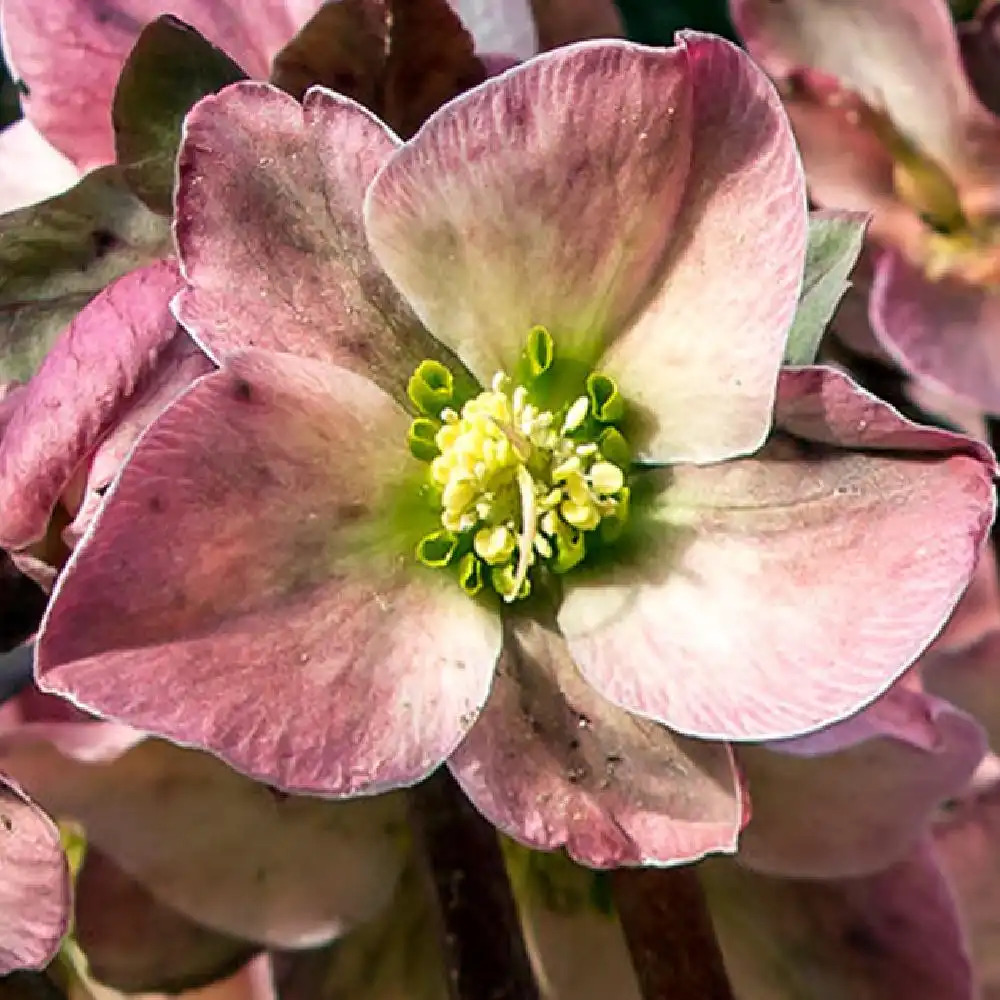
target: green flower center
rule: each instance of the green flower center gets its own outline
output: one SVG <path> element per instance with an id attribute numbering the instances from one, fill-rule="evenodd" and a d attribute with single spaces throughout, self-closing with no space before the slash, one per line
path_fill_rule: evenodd
<path id="1" fill-rule="evenodd" d="M 617 539 L 628 517 L 630 450 L 617 425 L 624 416 L 624 402 L 613 380 L 592 370 L 584 377 L 559 369 L 551 336 L 545 328 L 535 327 L 529 335 L 516 380 L 502 371 L 495 374 L 489 389 L 463 402 L 453 399 L 454 381 L 450 371 L 435 361 L 422 361 L 409 382 L 409 396 L 422 415 L 412 422 L 408 436 L 411 454 L 428 465 L 428 483 L 435 503 L 440 505 L 441 528 L 424 536 L 416 547 L 416 558 L 426 566 L 456 569 L 460 586 L 473 595 L 487 583 L 508 603 L 530 595 L 533 579 L 539 572 L 565 573 L 583 561 L 590 545 Z M 566 392 L 566 383 L 574 383 L 579 392 Z"/>

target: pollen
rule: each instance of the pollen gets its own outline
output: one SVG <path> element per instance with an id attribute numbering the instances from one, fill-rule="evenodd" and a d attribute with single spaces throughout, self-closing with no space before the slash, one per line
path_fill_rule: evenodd
<path id="1" fill-rule="evenodd" d="M 554 403 L 542 384 L 559 363 L 550 334 L 539 326 L 530 332 L 516 382 L 507 372 L 496 372 L 487 389 L 461 403 L 450 396 L 454 382 L 449 372 L 435 362 L 423 361 L 410 381 L 409 396 L 420 412 L 408 435 L 414 457 L 428 465 L 427 482 L 439 499 L 441 528 L 417 544 L 417 559 L 429 567 L 453 566 L 463 589 L 474 594 L 487 583 L 508 603 L 528 596 L 540 572 L 566 573 L 584 559 L 591 544 L 619 535 L 629 507 L 627 446 L 606 415 L 622 409 L 606 405 L 611 393 L 619 399 L 613 380 L 592 372 L 580 391 Z M 594 377 L 599 380 L 602 396 L 593 392 Z"/>

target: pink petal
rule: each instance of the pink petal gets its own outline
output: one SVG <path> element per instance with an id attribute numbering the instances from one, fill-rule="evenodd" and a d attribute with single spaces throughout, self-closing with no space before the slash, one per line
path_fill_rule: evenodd
<path id="1" fill-rule="evenodd" d="M 691 166 L 681 214 L 671 232 L 670 263 L 658 287 L 650 288 L 645 307 L 625 334 L 613 344 L 603 365 L 618 378 L 626 395 L 655 422 L 650 441 L 639 444 L 646 455 L 658 461 L 710 462 L 757 450 L 770 428 L 778 367 L 797 306 L 803 270 L 808 225 L 802 168 L 781 102 L 766 78 L 741 51 L 713 37 L 681 32 L 688 57 L 693 97 L 693 144 Z"/>
<path id="2" fill-rule="evenodd" d="M 14 74 L 27 85 L 28 95 L 22 99 L 27 116 L 52 144 L 83 170 L 115 160 L 110 114 L 112 98 L 121 68 L 143 25 L 168 12 L 188 23 L 229 54 L 252 76 L 266 78 L 271 58 L 314 10 L 319 0 L 169 0 L 45 0 L 3 0 L 3 34 Z"/>
<path id="3" fill-rule="evenodd" d="M 443 574 L 423 571 L 411 555 L 422 526 L 390 512 L 401 473 L 412 460 L 405 445 L 408 416 L 370 382 L 346 370 L 258 350 L 234 357 L 221 372 L 202 379 L 146 432 L 57 588 L 38 642 L 37 661 L 42 685 L 106 716 L 217 753 L 239 770 L 287 789 L 343 795 L 383 790 L 419 780 L 444 759 L 464 736 L 487 696 L 500 641 L 496 614 L 473 602 Z M 170 545 L 150 545 L 150 538 L 170 539 Z"/>
<path id="4" fill-rule="evenodd" d="M 565 845 L 570 856 L 585 865 L 599 868 L 646 862 L 663 864 L 689 861 L 712 851 L 733 851 L 742 820 L 741 798 L 729 748 L 723 744 L 700 743 L 677 737 L 657 725 L 631 716 L 599 697 L 578 674 L 559 635 L 526 619 L 509 630 L 491 695 L 481 717 L 448 763 L 471 800 L 500 830 L 531 847 L 552 850 Z"/>
<path id="5" fill-rule="evenodd" d="M 801 734 L 851 714 L 885 690 L 935 636 L 968 583 L 993 514 L 992 457 L 986 448 L 962 436 L 914 425 L 831 368 L 803 368 L 783 372 L 775 420 L 780 431 L 758 456 L 706 468 L 679 466 L 659 474 L 662 491 L 650 514 L 635 565 L 625 559 L 599 575 L 570 579 L 559 621 L 577 664 L 597 690 L 616 703 L 690 735 L 715 739 L 772 739 Z"/>
<path id="6" fill-rule="evenodd" d="M 935 828 L 934 841 L 941 866 L 950 879 L 968 932 L 974 966 L 983 997 L 993 999 L 1000 988 L 1000 952 L 997 947 L 997 932 L 1000 927 L 1000 847 L 1000 786 L 994 784 L 973 797 L 953 804 Z"/>
<path id="7" fill-rule="evenodd" d="M 743 997 L 821 997 L 826 1000 L 973 1000 L 975 994 L 969 957 L 953 898 L 929 844 L 923 843 L 893 867 L 865 878 L 824 881 L 779 879 L 750 873 L 728 859 L 713 859 L 702 866 L 703 881 L 734 992 Z"/>
<path id="8" fill-rule="evenodd" d="M 762 873 L 796 877 L 830 878 L 871 874 L 900 859 L 926 831 L 932 814 L 941 801 L 957 793 L 970 778 L 986 749 L 984 733 L 972 718 L 943 701 L 896 685 L 864 712 L 810 736 L 756 747 L 741 746 L 738 757 L 747 781 L 752 805 L 752 817 L 740 840 L 740 862 Z"/>
<path id="9" fill-rule="evenodd" d="M 0 131 L 0 176 L 4 180 L 0 191 L 0 213 L 9 212 L 59 194 L 75 183 L 79 175 L 71 163 L 46 141 L 28 120 L 22 119 Z"/>
<path id="10" fill-rule="evenodd" d="M 199 377 L 212 371 L 215 367 L 184 330 L 177 327 L 175 334 L 158 355 L 155 366 L 144 383 L 117 415 L 115 423 L 90 457 L 83 498 L 72 523 L 63 532 L 62 537 L 71 548 L 76 545 L 100 508 L 104 493 L 123 464 L 139 436 L 167 406 Z"/>
<path id="11" fill-rule="evenodd" d="M 1000 413 L 1000 302 L 989 288 L 975 286 L 954 278 L 944 278 L 933 281 L 897 253 L 889 251 L 879 257 L 869 310 L 871 325 L 883 349 L 908 373 L 934 390 L 944 391 L 993 414 Z"/>
<path id="12" fill-rule="evenodd" d="M 799 68 L 812 68 L 834 76 L 876 108 L 884 109 L 897 127 L 927 153 L 947 167 L 960 170 L 969 163 L 969 128 L 996 129 L 991 117 L 979 103 L 966 78 L 949 9 L 945 0 L 855 0 L 784 0 L 779 4 L 766 0 L 731 0 L 731 9 L 738 28 L 752 54 L 773 76 L 785 77 Z"/>
<path id="13" fill-rule="evenodd" d="M 0 880 L 0 975 L 22 968 L 42 968 L 52 959 L 67 928 L 71 903 L 69 875 L 56 826 L 17 786 L 7 779 L 0 778 L 0 870 L 4 876 Z"/>
<path id="14" fill-rule="evenodd" d="M 398 142 L 380 122 L 350 100 L 316 88 L 308 94 L 304 106 L 274 88 L 260 84 L 238 84 L 200 102 L 187 118 L 179 161 L 176 235 L 185 274 L 191 286 L 180 295 L 176 310 L 182 322 L 216 359 L 250 345 L 317 358 L 359 370 L 401 394 L 416 365 L 436 350 L 369 252 L 360 220 L 365 188 Z"/>
<path id="15" fill-rule="evenodd" d="M 62 756 L 81 763 L 91 764 L 112 762 L 145 740 L 146 734 L 117 723 L 96 720 L 64 699 L 41 692 L 32 685 L 2 707 L 6 715 L 0 727 L 0 760 L 25 744 L 39 744 L 54 748 Z"/>
<path id="16" fill-rule="evenodd" d="M 707 459 L 759 444 L 769 420 L 776 370 L 797 299 L 805 242 L 804 192 L 796 154 L 775 93 L 760 72 L 729 43 L 690 34 L 678 48 L 663 51 L 612 42 L 564 48 L 477 88 L 432 119 L 390 162 L 371 187 L 366 208 L 367 230 L 378 257 L 432 331 L 457 352 L 484 382 L 498 369 L 510 369 L 532 324 L 546 325 L 556 337 L 558 349 L 596 361 L 608 339 L 621 335 L 604 362 L 638 405 L 651 411 L 651 427 L 641 446 L 649 454 Z M 749 270 L 753 282 L 734 282 L 731 275 Z M 455 288 L 472 290 L 457 302 Z"/>
<path id="17" fill-rule="evenodd" d="M 153 374 L 161 354 L 178 327 L 167 306 L 180 284 L 174 264 L 161 262 L 131 273 L 113 283 L 79 314 L 48 355 L 24 393 L 0 440 L 0 544 L 8 548 L 20 549 L 44 535 L 53 508 L 80 463 L 114 424 L 132 396 Z"/>
<path id="18" fill-rule="evenodd" d="M 533 324 L 546 325 L 557 338 L 557 349 L 596 352 L 600 339 L 617 331 L 659 268 L 683 197 L 690 156 L 691 96 L 684 49 L 657 50 L 616 42 L 567 47 L 533 60 L 470 91 L 440 111 L 386 165 L 370 188 L 365 208 L 367 236 L 379 260 L 436 337 L 455 350 L 485 384 L 498 369 L 511 369 Z"/>
<path id="19" fill-rule="evenodd" d="M 1000 631 L 1000 590 L 996 554 L 990 545 L 984 549 L 969 586 L 956 606 L 947 624 L 927 651 L 927 657 L 939 652 L 959 651 L 967 648 L 991 632 Z M 925 667 L 927 661 L 921 660 L 921 667 Z"/>
<path id="20" fill-rule="evenodd" d="M 342 804 L 309 797 L 283 796 L 234 772 L 213 756 L 150 738 L 116 759 L 86 764 L 64 756 L 52 745 L 28 735 L 7 739 L 0 760 L 49 813 L 82 822 L 90 842 L 160 901 L 191 921 L 230 935 L 279 947 L 306 947 L 322 943 L 373 916 L 389 901 L 398 872 L 398 832 L 401 803 L 388 795 Z"/>

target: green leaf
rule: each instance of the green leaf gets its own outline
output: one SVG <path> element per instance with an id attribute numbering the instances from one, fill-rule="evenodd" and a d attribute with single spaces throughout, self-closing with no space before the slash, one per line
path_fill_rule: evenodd
<path id="1" fill-rule="evenodd" d="M 184 116 L 198 100 L 231 84 L 247 78 L 247 74 L 227 55 L 189 26 L 172 16 L 165 15 L 148 24 L 140 34 L 123 68 L 115 93 L 112 112 L 118 163 L 124 167 L 126 181 L 135 193 L 152 209 L 167 215 L 171 214 L 175 164 Z"/>
<path id="2" fill-rule="evenodd" d="M 96 294 L 118 277 L 163 255 L 169 248 L 169 221 L 149 211 L 127 188 L 116 166 L 94 170 L 67 192 L 38 204 L 0 216 L 0 380 L 27 380 L 35 371 L 59 333 Z"/>
<path id="3" fill-rule="evenodd" d="M 786 344 L 784 359 L 785 365 L 806 365 L 814 362 L 824 332 L 849 286 L 848 276 L 854 267 L 861 251 L 869 217 L 865 213 L 823 210 L 811 213 L 803 284 L 798 307 Z"/>

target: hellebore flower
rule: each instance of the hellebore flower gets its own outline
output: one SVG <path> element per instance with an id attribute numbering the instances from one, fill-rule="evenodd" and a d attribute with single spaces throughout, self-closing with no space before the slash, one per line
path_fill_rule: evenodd
<path id="1" fill-rule="evenodd" d="M 732 17 L 755 59 L 785 88 L 786 103 L 805 162 L 812 199 L 822 205 L 873 211 L 868 329 L 858 330 L 858 318 L 845 314 L 836 327 L 854 347 L 874 334 L 879 347 L 912 376 L 990 413 L 1000 412 L 1000 228 L 1000 125 L 980 56 L 987 25 L 966 30 L 964 50 L 987 105 L 972 87 L 946 0 L 789 0 L 780 4 L 759 0 L 731 0 Z"/>
<path id="2" fill-rule="evenodd" d="M 727 742 L 797 736 L 853 713 L 888 687 L 934 636 L 967 583 L 993 512 L 989 451 L 961 436 L 914 426 L 830 368 L 779 369 L 802 278 L 806 231 L 804 179 L 781 103 L 767 79 L 734 45 L 692 33 L 665 51 L 622 42 L 582 43 L 533 59 L 449 102 L 406 144 L 352 101 L 317 87 L 299 104 L 265 84 L 239 83 L 199 103 L 185 121 L 174 229 L 186 284 L 174 304 L 179 319 L 222 366 L 183 394 L 142 436 L 58 584 L 38 641 L 39 683 L 98 713 L 218 754 L 241 771 L 289 790 L 351 797 L 415 783 L 446 760 L 473 801 L 502 830 L 535 847 L 562 846 L 590 865 L 682 860 L 733 847 L 745 814 Z"/>

